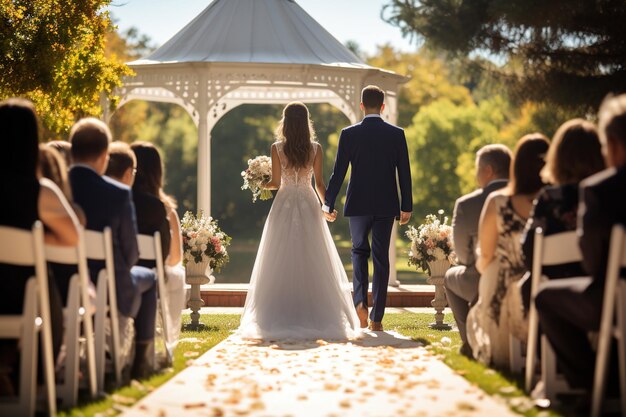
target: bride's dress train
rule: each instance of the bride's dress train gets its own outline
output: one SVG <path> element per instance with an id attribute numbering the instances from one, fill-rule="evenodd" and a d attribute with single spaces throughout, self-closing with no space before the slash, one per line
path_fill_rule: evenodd
<path id="1" fill-rule="evenodd" d="M 316 194 L 311 184 L 316 146 L 315 144 L 310 166 L 297 172 L 286 167 L 286 159 L 281 142 L 277 146 L 282 169 L 281 186 L 276 195 L 264 228 L 252 274 L 244 311 L 237 334 L 244 338 L 271 340 L 280 339 L 346 339 L 358 337 L 361 333 L 351 295 L 351 287 L 324 217 Z"/>

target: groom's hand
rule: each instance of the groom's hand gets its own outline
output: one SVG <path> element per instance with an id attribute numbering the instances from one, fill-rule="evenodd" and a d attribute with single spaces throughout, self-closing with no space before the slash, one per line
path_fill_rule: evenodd
<path id="1" fill-rule="evenodd" d="M 403 225 L 408 223 L 411 217 L 411 212 L 407 212 L 401 211 L 401 214 L 399 222 L 400 225 Z"/>

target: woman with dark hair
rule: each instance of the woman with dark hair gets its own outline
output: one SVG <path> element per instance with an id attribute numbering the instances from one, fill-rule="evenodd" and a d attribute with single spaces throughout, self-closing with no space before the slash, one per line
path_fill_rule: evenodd
<path id="1" fill-rule="evenodd" d="M 518 142 L 511 167 L 510 183 L 506 188 L 492 193 L 485 202 L 479 223 L 479 246 L 476 266 L 481 275 L 478 300 L 469 313 L 467 321 L 467 337 L 475 358 L 484 363 L 506 368 L 509 363 L 509 337 L 511 333 L 522 340 L 526 339 L 523 325 L 515 326 L 523 321 L 521 307 L 518 312 L 515 307 L 520 305 L 519 291 L 514 284 L 521 278 L 526 270 L 523 259 L 520 238 L 532 208 L 533 200 L 544 185 L 540 173 L 545 164 L 545 156 L 549 146 L 548 140 L 544 135 L 536 133 L 522 137 Z"/>
<path id="2" fill-rule="evenodd" d="M 9 199 L 0 205 L 0 225 L 30 230 L 35 221 L 39 220 L 45 225 L 45 240 L 47 244 L 69 246 L 77 244 L 79 222 L 62 192 L 53 182 L 45 178 L 40 179 L 38 174 L 40 129 L 34 106 L 27 100 L 14 98 L 0 102 L 0 128 L 3 150 L 0 154 L 0 194 Z M 0 314 L 21 314 L 23 309 L 24 290 L 27 279 L 34 274 L 33 268 L 0 264 Z M 0 393 L 11 394 L 18 369 L 17 358 L 17 342 L 4 340 L 0 342 Z M 51 315 L 53 334 L 54 354 L 58 354 L 62 339 L 62 308 L 59 295 L 52 277 L 49 278 Z"/>
<path id="3" fill-rule="evenodd" d="M 528 271 L 532 270 L 534 237 L 536 228 L 542 228 L 544 236 L 576 230 L 579 198 L 579 183 L 584 179 L 604 169 L 605 163 L 597 130 L 593 123 L 582 119 L 572 119 L 561 125 L 554 136 L 547 154 L 546 163 L 541 174 L 545 182 L 552 184 L 541 191 L 535 201 L 533 210 L 525 228 L 522 238 L 522 244 L 525 263 Z M 551 279 L 581 276 L 587 275 L 580 263 L 544 267 L 543 274 Z M 528 310 L 530 301 L 530 273 L 528 272 L 520 283 L 525 314 Z"/>
<path id="4" fill-rule="evenodd" d="M 345 339 L 359 336 L 358 319 L 351 299 L 351 287 L 320 207 L 320 200 L 325 201 L 325 185 L 323 179 L 323 152 L 320 145 L 314 141 L 315 136 L 307 107 L 301 102 L 292 102 L 286 106 L 276 132 L 277 142 L 271 146 L 272 164 L 272 178 L 265 188 L 278 190 L 266 222 L 251 277 L 249 290 L 238 333 L 240 337 L 256 339 Z M 314 176 L 316 193 L 311 185 Z"/>
<path id="5" fill-rule="evenodd" d="M 139 233 L 152 234 L 156 231 L 160 231 L 162 239 L 162 247 L 165 266 L 166 282 L 168 291 L 167 298 L 169 310 L 167 342 L 170 347 L 174 347 L 180 334 L 182 310 L 186 307 L 184 272 L 182 265 L 182 236 L 179 217 L 176 211 L 176 203 L 174 199 L 166 194 L 163 189 L 164 168 L 159 151 L 154 145 L 148 142 L 134 142 L 131 147 L 136 159 L 136 172 L 133 187 L 133 197 L 137 214 L 138 229 Z"/>

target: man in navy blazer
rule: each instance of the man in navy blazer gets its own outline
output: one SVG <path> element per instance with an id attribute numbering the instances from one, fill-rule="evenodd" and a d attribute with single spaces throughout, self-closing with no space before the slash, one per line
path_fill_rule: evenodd
<path id="1" fill-rule="evenodd" d="M 367 86 L 361 92 L 361 109 L 364 113 L 364 119 L 359 123 L 343 129 L 341 133 L 333 172 L 330 178 L 323 210 L 328 221 L 334 221 L 337 215 L 334 205 L 350 165 L 351 173 L 343 214 L 349 218 L 352 246 L 353 280 L 353 299 L 362 327 L 367 327 L 369 274 L 368 269 L 368 259 L 372 252 L 374 268 L 372 283 L 373 303 L 370 330 L 382 331 L 382 320 L 385 308 L 390 267 L 389 258 L 389 248 L 394 219 L 399 218 L 401 226 L 409 221 L 412 209 L 412 199 L 411 178 L 407 144 L 403 129 L 386 122 L 380 117 L 384 107 L 384 92 L 378 86 Z M 370 249 L 369 236 L 371 231 L 372 243 Z M 400 199 L 398 195 L 398 184 L 400 189 Z"/>
<path id="2" fill-rule="evenodd" d="M 97 119 L 87 118 L 76 123 L 71 130 L 72 155 L 74 163 L 69 174 L 70 183 L 75 201 L 84 210 L 87 220 L 86 229 L 100 231 L 109 226 L 112 232 L 117 303 L 119 312 L 124 316 L 134 318 L 136 334 L 135 340 L 136 344 L 135 359 L 131 372 L 132 377 L 144 377 L 148 371 L 150 360 L 150 346 L 154 338 L 157 300 L 156 291 L 156 276 L 152 270 L 142 267 L 135 266 L 139 256 L 137 237 L 136 215 L 130 187 L 104 176 L 109 159 L 108 148 L 112 136 L 106 124 Z M 105 266 L 103 261 L 88 261 L 92 282 L 96 282 L 98 272 Z"/>

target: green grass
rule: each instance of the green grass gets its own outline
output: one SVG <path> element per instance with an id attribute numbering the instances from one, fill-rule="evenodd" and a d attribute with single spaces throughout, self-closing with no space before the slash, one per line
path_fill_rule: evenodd
<path id="1" fill-rule="evenodd" d="M 548 417 L 565 415 L 563 410 L 544 410 L 534 407 L 532 402 L 525 394 L 523 390 L 523 381 L 521 377 L 498 371 L 487 367 L 462 355 L 458 352 L 461 345 L 461 341 L 458 331 L 442 331 L 429 329 L 428 325 L 434 321 L 433 315 L 422 313 L 418 314 L 410 313 L 386 314 L 383 323 L 385 330 L 394 330 L 402 334 L 425 344 L 427 348 L 439 355 L 440 359 L 452 369 L 464 377 L 473 384 L 479 387 L 489 395 L 502 397 L 514 411 L 529 417 L 536 416 Z M 454 317 L 450 313 L 445 315 L 444 322 L 454 325 Z M 450 343 L 441 343 L 444 337 L 450 338 Z"/>
<path id="2" fill-rule="evenodd" d="M 461 342 L 457 331 L 444 331 L 432 330 L 427 326 L 435 320 L 432 314 L 422 313 L 386 314 L 383 324 L 386 330 L 393 330 L 421 342 L 440 357 L 448 366 L 490 395 L 502 397 L 512 409 L 526 416 L 539 416 L 544 417 L 569 415 L 565 410 L 541 410 L 533 407 L 529 398 L 524 395 L 521 378 L 493 370 L 479 363 L 470 360 L 458 353 Z M 105 399 L 89 403 L 83 403 L 79 407 L 59 414 L 63 417 L 83 417 L 99 415 L 114 415 L 124 407 L 130 405 L 171 378 L 185 367 L 189 357 L 184 356 L 186 352 L 196 352 L 199 356 L 226 338 L 239 325 L 240 315 L 203 315 L 200 320 L 207 326 L 201 331 L 183 331 L 180 342 L 174 353 L 174 364 L 171 369 L 135 384 L 109 392 Z M 451 314 L 446 314 L 445 323 L 453 324 L 454 320 Z M 189 323 L 189 316 L 184 316 L 184 323 Z"/>

